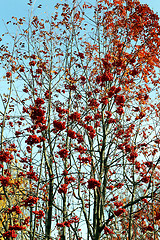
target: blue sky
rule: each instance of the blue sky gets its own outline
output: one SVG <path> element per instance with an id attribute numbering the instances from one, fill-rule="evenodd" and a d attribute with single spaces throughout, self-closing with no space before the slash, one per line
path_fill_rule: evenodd
<path id="1" fill-rule="evenodd" d="M 24 17 L 28 18 L 30 11 L 30 9 L 27 3 L 30 1 L 28 0 L 3 0 L 2 2 L 1 0 L 0 15 L 0 27 L 1 25 L 0 32 L 0 36 L 5 30 L 6 32 L 6 29 L 4 25 L 4 21 L 5 23 L 10 20 L 11 20 L 12 16 L 19 18 Z M 54 10 L 55 0 L 33 0 L 34 3 L 35 1 L 35 7 L 43 3 L 43 8 L 36 11 L 35 15 L 41 15 L 45 13 L 43 12 L 47 12 L 51 13 L 53 8 L 53 12 Z"/>
<path id="2" fill-rule="evenodd" d="M 4 29 L 4 28 L 2 20 L 3 19 L 5 23 L 6 22 L 10 20 L 12 16 L 19 17 L 19 18 L 25 16 L 27 17 L 29 12 L 28 10 L 28 6 L 27 4 L 28 0 L 3 0 L 2 2 L 1 0 L 0 15 L 0 25 L 1 27 L 0 32 L 1 34 Z M 35 6 L 42 4 L 43 8 L 35 12 L 38 14 L 42 14 L 45 12 L 51 13 L 53 8 L 53 12 L 54 10 L 54 6 L 56 2 L 62 2 L 59 0 L 35 0 L 32 1 L 35 2 Z M 142 3 L 144 3 L 148 4 L 151 8 L 152 9 L 160 15 L 160 0 L 141 0 Z M 92 3 L 94 1 L 87 1 Z"/>
<path id="3" fill-rule="evenodd" d="M 1 1 L 0 14 L 0 38 L 3 33 L 7 32 L 6 26 L 8 27 L 11 34 L 15 34 L 14 30 L 15 31 L 13 27 L 11 27 L 12 25 L 5 25 L 6 22 L 11 20 L 13 16 L 19 18 L 25 17 L 28 18 L 30 11 L 30 7 L 26 4 L 30 1 L 28 0 L 3 0 Z M 66 2 L 70 2 L 71 0 L 66 1 L 64 0 L 32 0 L 34 4 L 34 11 L 33 15 L 37 15 L 41 18 L 42 17 L 43 19 L 44 15 L 44 14 L 50 16 L 55 10 L 54 6 L 58 1 L 59 3 Z M 140 2 L 144 4 L 148 4 L 151 9 L 153 9 L 160 17 L 160 0 L 140 0 Z M 37 9 L 38 4 L 39 5 L 42 4 L 42 8 L 41 9 Z M 96 0 L 89 0 L 87 1 L 92 3 Z M 5 41 L 8 41 L 8 38 L 6 38 Z"/>
<path id="4" fill-rule="evenodd" d="M 6 26 L 9 28 L 9 32 L 14 35 L 15 34 L 14 30 L 13 25 L 5 25 L 6 22 L 11 20 L 13 16 L 19 18 L 26 17 L 27 19 L 30 14 L 30 10 L 31 10 L 27 3 L 30 1 L 28 0 L 1 0 L 0 13 L 0 38 L 2 34 L 7 32 Z M 48 15 L 50 16 L 54 11 L 55 13 L 55 9 L 54 7 L 57 2 L 62 3 L 66 2 L 70 2 L 72 0 L 32 0 L 34 4 L 34 6 L 33 11 L 34 9 L 33 15 L 38 15 L 40 18 Z M 144 4 L 148 4 L 151 9 L 153 9 L 160 17 L 160 0 L 140 0 L 140 2 Z M 7 36 L 4 41 L 10 42 L 9 38 Z M 42 4 L 42 8 L 37 9 L 38 4 L 39 5 Z M 88 2 L 92 2 L 91 3 L 95 2 L 95 0 L 88 0 Z M 85 1 L 86 0 L 82 0 L 82 2 Z"/>

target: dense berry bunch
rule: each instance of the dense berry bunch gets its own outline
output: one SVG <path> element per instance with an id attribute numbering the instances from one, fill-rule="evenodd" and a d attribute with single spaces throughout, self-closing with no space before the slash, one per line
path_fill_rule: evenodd
<path id="1" fill-rule="evenodd" d="M 101 185 L 101 183 L 97 180 L 93 178 L 92 178 L 88 180 L 88 189 L 95 189 L 95 187 L 100 187 Z"/>

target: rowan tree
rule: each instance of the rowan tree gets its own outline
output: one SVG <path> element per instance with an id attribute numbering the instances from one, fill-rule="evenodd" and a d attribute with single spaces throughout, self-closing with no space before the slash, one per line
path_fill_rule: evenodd
<path id="1" fill-rule="evenodd" d="M 98 240 L 102 239 L 113 240 L 160 239 L 159 223 L 160 217 L 160 164 L 159 149 L 160 145 L 159 124 L 159 86 L 160 80 L 158 72 L 160 65 L 159 57 L 160 43 L 159 37 L 160 33 L 159 18 L 146 4 L 142 4 L 137 0 L 97 0 L 95 4 L 73 0 L 68 2 L 63 1 L 55 5 L 55 11 L 51 17 L 42 19 L 32 11 L 29 19 L 13 17 L 6 25 L 9 29 L 14 28 L 18 34 L 11 36 L 14 44 L 5 45 L 1 40 L 1 67 L 5 73 L 1 86 L 1 148 L 0 152 L 1 170 L 0 180 L 1 186 L 1 227 L 1 239 L 7 239 L 35 240 L 42 239 L 81 240 Z M 32 8 L 32 0 L 27 4 Z"/>

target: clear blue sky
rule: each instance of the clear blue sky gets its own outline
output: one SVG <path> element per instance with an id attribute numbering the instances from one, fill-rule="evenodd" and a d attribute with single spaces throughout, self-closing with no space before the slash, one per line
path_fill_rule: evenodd
<path id="1" fill-rule="evenodd" d="M 1 1 L 0 12 L 0 36 L 5 30 L 6 32 L 6 28 L 4 26 L 4 21 L 5 23 L 10 20 L 11 20 L 12 16 L 19 18 L 26 17 L 26 19 L 29 15 L 30 9 L 27 3 L 30 1 L 28 0 L 3 0 Z M 51 14 L 52 12 L 52 8 L 54 12 L 54 6 L 56 2 L 56 0 L 33 0 L 34 5 L 36 9 L 38 5 L 43 4 L 43 5 L 42 9 L 41 9 L 36 10 L 35 15 L 39 15 L 39 16 L 44 14 L 44 12 Z M 61 0 L 57 0 L 59 1 Z"/>
<path id="2" fill-rule="evenodd" d="M 1 0 L 0 13 L 0 38 L 2 34 L 7 31 L 4 25 L 7 21 L 11 20 L 12 16 L 19 18 L 24 16 L 27 18 L 29 15 L 29 7 L 27 4 L 29 0 Z M 35 11 L 34 15 L 42 16 L 43 19 L 44 13 L 45 11 L 50 17 L 51 13 L 55 11 L 54 6 L 56 3 L 57 2 L 65 2 L 65 0 L 32 0 L 35 4 L 35 8 L 40 4 L 42 4 L 42 8 Z M 154 12 L 158 13 L 159 17 L 160 15 L 160 0 L 140 0 L 140 2 L 144 4 L 144 3 L 148 4 L 150 8 L 154 10 Z M 93 3 L 93 0 L 89 0 L 87 1 Z M 8 29 L 13 33 L 11 28 Z M 68 0 L 69 3 L 70 0 Z M 9 27 L 9 25 L 6 26 Z"/>
<path id="3" fill-rule="evenodd" d="M 27 4 L 28 0 L 3 0 L 1 1 L 0 12 L 0 24 L 1 28 L 0 32 L 1 32 L 3 28 L 2 23 L 2 19 L 6 22 L 13 16 L 17 17 L 28 16 L 28 6 Z M 45 11 L 49 13 L 51 13 L 53 8 L 53 12 L 54 10 L 54 6 L 56 2 L 62 2 L 59 0 L 35 0 L 32 1 L 35 2 L 35 6 L 42 4 L 43 8 L 39 10 L 39 13 L 43 13 Z M 160 15 L 160 0 L 139 0 L 143 3 L 144 3 L 148 4 L 151 8 L 152 9 Z M 93 2 L 93 0 L 88 0 L 88 2 Z M 37 13 L 38 15 L 38 11 L 36 11 Z"/>

